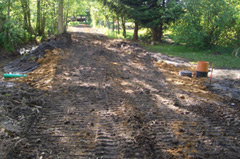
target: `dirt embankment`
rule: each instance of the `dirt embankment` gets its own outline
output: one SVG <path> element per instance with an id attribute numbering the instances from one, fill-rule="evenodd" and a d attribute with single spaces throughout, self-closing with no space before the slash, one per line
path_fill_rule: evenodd
<path id="1" fill-rule="evenodd" d="M 71 38 L 70 34 L 63 34 L 52 39 L 42 44 L 35 50 L 30 54 L 25 55 L 13 61 L 13 56 L 5 56 L 1 58 L 0 75 L 1 76 L 0 83 L 0 134 L 1 141 L 0 142 L 0 158 L 11 158 L 11 152 L 23 142 L 25 141 L 27 135 L 38 120 L 40 118 L 43 107 L 48 107 L 48 92 L 42 91 L 50 88 L 54 78 L 58 61 L 66 55 L 66 51 L 62 50 L 61 48 L 65 49 L 69 47 L 71 43 Z M 15 73 L 26 73 L 29 75 L 25 78 L 13 79 L 2 79 L 4 71 L 6 73 L 10 72 Z M 13 62 L 9 62 L 12 58 Z"/>
<path id="2" fill-rule="evenodd" d="M 120 40 L 111 40 L 89 28 L 82 25 L 78 27 L 73 28 L 72 37 L 73 42 L 69 50 L 69 54 L 58 60 L 51 87 L 46 87 L 47 99 L 40 103 L 33 105 L 41 105 L 41 115 L 37 123 L 31 127 L 31 131 L 25 133 L 23 140 L 18 140 L 9 153 L 5 154 L 10 158 L 59 158 L 64 159 L 71 158 L 150 158 L 154 159 L 161 158 L 232 158 L 236 159 L 240 157 L 239 129 L 240 103 L 237 98 L 231 98 L 220 93 L 216 94 L 206 87 L 204 82 L 209 79 L 199 79 L 178 76 L 179 69 L 195 70 L 182 59 L 171 59 L 176 63 L 186 63 L 187 66 L 177 66 L 156 58 L 154 53 L 147 52 L 136 44 Z M 40 94 L 35 94 L 41 99 L 45 99 L 37 90 Z M 170 58 L 159 54 L 159 58 Z M 36 97 L 33 92 L 30 98 Z M 16 99 L 9 98 L 9 102 Z M 17 87 L 9 88 L 11 91 Z M 48 67 L 42 67 L 44 71 Z M 26 106 L 32 106 L 31 102 Z M 33 79 L 30 83 L 34 83 Z"/>

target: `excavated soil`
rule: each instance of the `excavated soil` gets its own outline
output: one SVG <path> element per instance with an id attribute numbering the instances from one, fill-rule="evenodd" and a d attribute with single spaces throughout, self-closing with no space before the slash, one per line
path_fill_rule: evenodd
<path id="1" fill-rule="evenodd" d="M 27 131 L 22 131 L 16 140 L 11 140 L 13 144 L 6 150 L 3 158 L 25 159 L 56 159 L 79 159 L 100 158 L 105 159 L 124 158 L 128 159 L 135 158 L 155 159 L 184 158 L 194 159 L 217 158 L 228 158 L 235 159 L 240 158 L 240 125 L 239 121 L 240 109 L 240 103 L 239 99 L 217 94 L 206 86 L 207 78 L 196 78 L 182 77 L 177 74 L 181 70 L 195 70 L 191 65 L 180 66 L 156 60 L 153 53 L 147 52 L 136 44 L 120 40 L 112 40 L 83 25 L 71 29 L 72 44 L 67 52 L 59 49 L 47 51 L 45 57 L 38 62 L 42 65 L 26 79 L 20 80 L 29 84 L 38 90 L 25 86 L 27 100 L 17 99 L 8 99 L 13 103 L 18 101 L 29 107 L 37 108 L 36 115 L 30 115 L 34 120 L 27 127 Z M 45 74 L 39 76 L 38 72 L 48 71 L 50 67 L 49 77 Z M 16 94 L 15 87 L 11 87 L 6 90 Z M 5 96 L 12 97 L 6 91 L 0 98 Z M 54 67 L 43 65 L 50 62 Z M 43 82 L 50 80 L 47 84 Z M 33 101 L 27 103 L 24 101 Z"/>

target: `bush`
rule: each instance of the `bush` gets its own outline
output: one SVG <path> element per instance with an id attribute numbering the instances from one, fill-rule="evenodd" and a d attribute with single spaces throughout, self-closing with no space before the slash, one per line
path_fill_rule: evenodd
<path id="1" fill-rule="evenodd" d="M 184 43 L 188 45 L 193 47 L 204 48 L 211 48 L 212 46 L 216 46 L 226 47 L 232 45 L 236 40 L 237 31 L 236 31 L 239 27 L 237 23 L 236 24 L 238 17 L 234 15 L 238 15 L 237 11 L 234 9 L 234 5 L 228 5 L 225 0 L 214 0 L 210 1 L 200 0 L 186 0 L 186 10 L 185 14 L 181 17 L 179 21 L 175 23 L 174 30 L 175 38 L 176 42 L 180 43 Z"/>

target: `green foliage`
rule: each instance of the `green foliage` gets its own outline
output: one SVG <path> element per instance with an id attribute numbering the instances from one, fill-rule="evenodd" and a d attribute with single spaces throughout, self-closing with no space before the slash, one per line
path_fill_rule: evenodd
<path id="1" fill-rule="evenodd" d="M 1 11 L 0 20 L 0 46 L 7 49 L 8 50 L 12 51 L 17 45 L 17 44 L 25 42 L 27 38 L 26 33 L 26 31 L 22 28 L 22 24 L 18 19 L 22 17 L 19 15 L 20 11 L 18 10 L 20 7 L 20 3 L 17 1 L 12 0 L 10 4 L 9 1 L 1 1 L 0 4 L 0 13 Z"/>
<path id="2" fill-rule="evenodd" d="M 181 15 L 182 11 L 182 3 L 178 0 L 167 1 L 163 0 L 157 0 L 159 1 L 153 0 L 146 1 L 144 0 L 138 0 L 134 1 L 128 0 L 120 0 L 123 4 L 127 5 L 128 16 L 135 20 L 137 23 L 148 28 L 151 28 L 160 24 L 168 24 L 177 19 L 177 17 Z"/>
<path id="3" fill-rule="evenodd" d="M 97 0 L 102 3 L 101 4 L 102 6 L 98 10 L 97 12 L 103 14 L 95 14 L 99 17 L 103 15 L 106 19 L 104 20 L 108 19 L 108 15 L 105 14 L 108 13 L 115 13 L 117 16 L 124 17 L 130 20 L 135 22 L 139 26 L 152 29 L 152 39 L 157 41 L 157 40 L 161 41 L 162 37 L 163 30 L 164 30 L 174 21 L 183 13 L 182 10 L 182 4 L 180 0 L 173 0 L 169 1 L 163 0 L 134 0 L 136 1 L 128 0 Z M 94 14 L 97 11 L 93 11 L 94 19 L 103 20 L 105 18 L 97 18 Z M 103 6 L 107 6 L 107 9 L 103 7 Z M 96 6 L 95 4 L 94 7 Z M 102 11 L 100 10 L 103 9 Z"/>
<path id="4" fill-rule="evenodd" d="M 111 16 L 115 16 L 116 13 L 115 12 L 110 9 L 112 8 L 105 7 L 103 3 L 98 1 L 94 1 L 92 2 L 91 3 L 90 12 L 92 20 L 92 23 L 93 27 L 97 27 L 98 26 L 100 21 L 105 22 L 109 22 L 113 20 L 112 18 L 114 18 Z M 107 24 L 102 24 L 105 25 Z"/>
<path id="5" fill-rule="evenodd" d="M 135 22 L 140 25 L 147 28 L 151 28 L 152 30 L 151 35 L 152 33 L 152 40 L 157 41 L 161 41 L 163 32 L 171 23 L 177 20 L 179 16 L 183 13 L 182 7 L 183 3 L 180 2 L 182 1 L 177 0 L 173 0 L 169 1 L 161 0 L 155 1 L 157 0 L 148 0 L 150 1 L 140 0 L 135 1 L 127 0 L 121 0 L 122 3 L 127 6 L 127 14 L 130 18 L 134 19 Z"/>
<path id="6" fill-rule="evenodd" d="M 119 39 L 125 39 L 123 35 L 123 33 L 121 30 L 119 34 L 118 35 L 117 31 L 111 32 L 113 31 L 108 29 L 108 31 L 105 31 L 105 33 L 109 38 L 116 39 L 116 38 Z M 132 39 L 133 37 L 133 30 L 127 30 L 126 33 L 126 39 Z"/>
<path id="7" fill-rule="evenodd" d="M 11 51 L 18 47 L 22 44 L 26 43 L 30 41 L 43 40 L 48 36 L 52 35 L 57 34 L 58 18 L 58 0 L 38 0 L 34 1 L 28 0 L 6 0 L 4 1 L 0 1 L 0 13 L 1 11 L 0 20 L 0 46 L 6 49 Z M 69 17 L 73 17 L 77 15 L 89 15 L 89 6 L 88 2 L 91 0 L 64 0 L 64 24 L 66 29 L 68 21 L 69 21 Z"/>
<path id="8" fill-rule="evenodd" d="M 235 8 L 233 3 L 231 3 L 227 0 L 185 0 L 185 14 L 182 15 L 180 20 L 175 23 L 174 30 L 175 36 L 176 34 L 175 40 L 181 43 L 185 43 L 190 46 L 201 48 L 209 48 L 215 45 L 224 47 L 229 46 L 233 44 L 236 38 L 236 34 L 238 26 L 236 22 L 238 18 L 234 15 L 240 15 Z"/>

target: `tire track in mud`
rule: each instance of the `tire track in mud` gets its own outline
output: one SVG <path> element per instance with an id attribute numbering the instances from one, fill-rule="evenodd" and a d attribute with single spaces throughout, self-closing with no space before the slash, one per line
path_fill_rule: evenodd
<path id="1" fill-rule="evenodd" d="M 165 77 L 158 69 L 154 67 L 153 60 L 146 52 L 134 53 L 125 52 L 118 46 L 118 42 L 112 42 L 103 36 L 83 33 L 72 33 L 73 37 L 73 43 L 72 52 L 68 59 L 63 59 L 59 64 L 53 88 L 49 95 L 51 101 L 48 108 L 44 108 L 41 119 L 26 137 L 26 142 L 23 142 L 16 151 L 14 158 L 42 158 L 53 159 L 57 158 L 62 159 L 107 158 L 111 159 L 118 158 L 153 158 L 223 158 L 228 157 L 235 158 L 239 158 L 239 144 L 238 139 L 239 135 L 237 130 L 225 131 L 227 128 L 221 126 L 218 121 L 214 122 L 196 112 L 190 112 L 183 107 L 179 107 L 175 105 L 177 98 L 174 91 L 169 87 L 169 83 L 165 82 Z"/>

